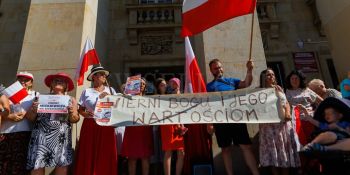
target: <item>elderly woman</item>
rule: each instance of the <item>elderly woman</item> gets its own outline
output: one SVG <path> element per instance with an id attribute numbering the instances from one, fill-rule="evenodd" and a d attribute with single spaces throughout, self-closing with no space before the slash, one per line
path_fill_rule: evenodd
<path id="1" fill-rule="evenodd" d="M 26 174 L 26 165 L 28 150 L 29 140 L 31 136 L 32 122 L 28 118 L 27 113 L 30 109 L 32 105 L 34 100 L 39 94 L 32 89 L 33 85 L 34 76 L 30 73 L 26 72 L 21 72 L 17 74 L 17 79 L 27 91 L 28 95 L 17 104 L 13 104 L 10 100 L 10 114 L 2 119 L 1 132 L 3 135 L 3 140 L 0 144 L 2 151 L 0 154 L 0 166 L 1 172 L 8 174 Z"/>
<path id="2" fill-rule="evenodd" d="M 91 69 L 91 71 L 87 78 L 88 81 L 92 81 L 92 88 L 85 89 L 82 93 L 79 102 L 79 114 L 83 116 L 84 120 L 81 128 L 80 137 L 75 163 L 74 174 L 79 175 L 105 175 L 110 174 L 117 175 L 117 150 L 116 146 L 117 144 L 115 131 L 113 127 L 101 126 L 96 123 L 93 117 L 95 108 L 98 98 L 102 98 L 109 94 L 117 94 L 113 88 L 107 86 L 107 77 L 109 76 L 109 72 L 101 66 L 98 66 Z"/>
<path id="3" fill-rule="evenodd" d="M 319 79 L 314 79 L 310 81 L 308 85 L 309 88 L 316 93 L 321 97 L 324 99 L 331 97 L 342 98 L 342 96 L 340 92 L 335 89 L 327 88 L 326 87 L 323 81 Z"/>
<path id="4" fill-rule="evenodd" d="M 51 167 L 55 168 L 55 174 L 63 175 L 68 174 L 68 166 L 73 162 L 73 153 L 71 131 L 72 133 L 72 123 L 75 123 L 79 121 L 79 117 L 77 109 L 77 103 L 74 97 L 70 97 L 69 105 L 67 114 L 43 113 L 37 113 L 38 102 L 34 102 L 31 111 L 27 114 L 31 119 L 35 119 L 35 122 L 30 141 L 27 160 L 27 169 L 31 170 L 31 174 L 40 175 L 45 174 L 45 167 Z M 48 75 L 45 79 L 45 85 L 50 88 L 50 95 L 66 95 L 66 93 L 74 89 L 74 85 L 72 80 L 66 73 L 58 73 L 56 74 Z"/>
<path id="5" fill-rule="evenodd" d="M 125 132 L 124 138 L 122 146 L 122 155 L 126 157 L 128 157 L 128 165 L 129 175 L 136 175 L 136 170 L 137 160 L 141 158 L 142 166 L 142 175 L 148 175 L 149 173 L 150 158 L 153 154 L 154 153 L 153 146 L 153 134 L 152 127 L 150 126 L 133 126 L 131 127 L 126 127 Z M 142 78 L 141 83 L 141 92 L 142 93 L 138 94 L 142 96 L 145 95 L 146 87 L 146 80 Z"/>

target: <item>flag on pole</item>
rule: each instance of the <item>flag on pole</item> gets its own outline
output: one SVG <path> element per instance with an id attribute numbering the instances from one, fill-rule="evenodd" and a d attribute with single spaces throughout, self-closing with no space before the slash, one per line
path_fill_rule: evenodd
<path id="1" fill-rule="evenodd" d="M 185 92 L 190 93 L 206 92 L 206 85 L 203 78 L 197 62 L 196 58 L 192 49 L 192 47 L 190 41 L 188 37 L 185 37 L 185 41 L 186 59 L 186 63 L 185 72 L 186 76 L 185 83 Z"/>
<path id="2" fill-rule="evenodd" d="M 222 22 L 232 18 L 252 13 L 255 11 L 256 0 L 184 0 L 183 4 L 182 13 L 182 20 L 183 22 L 182 27 L 182 31 L 181 33 L 183 37 L 187 36 L 191 36 L 204 31 L 205 30 Z"/>
<path id="3" fill-rule="evenodd" d="M 2 93 L 10 99 L 12 103 L 17 104 L 19 104 L 24 98 L 28 96 L 28 93 L 25 87 L 23 87 L 21 83 L 17 81 L 16 82 L 4 90 L 3 91 Z"/>
<path id="4" fill-rule="evenodd" d="M 207 164 L 212 165 L 213 160 L 211 156 L 212 154 L 211 147 L 212 143 L 211 136 L 208 134 L 206 125 L 198 124 L 193 124 L 185 126 L 189 129 L 188 130 L 184 137 L 185 141 L 185 146 L 184 144 L 186 155 L 184 161 L 184 165 L 183 170 L 184 174 L 191 174 L 193 165 L 200 163 L 201 164 Z M 206 92 L 206 85 L 203 78 L 200 70 L 189 39 L 188 37 L 185 37 L 186 62 L 185 73 L 186 73 L 185 86 L 185 92 L 189 93 L 193 93 Z"/>
<path id="5" fill-rule="evenodd" d="M 77 81 L 79 86 L 83 85 L 84 80 L 84 76 L 85 72 L 87 72 L 89 66 L 92 65 L 96 64 L 100 64 L 100 62 L 95 49 L 90 39 L 88 38 L 85 43 L 80 59 L 79 64 L 77 67 L 76 71 L 75 78 Z"/>

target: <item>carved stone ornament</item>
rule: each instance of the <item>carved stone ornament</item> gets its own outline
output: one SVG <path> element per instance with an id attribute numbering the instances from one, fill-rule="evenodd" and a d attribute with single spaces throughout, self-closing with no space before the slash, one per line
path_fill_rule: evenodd
<path id="1" fill-rule="evenodd" d="M 173 40 L 171 35 L 163 35 L 161 36 L 141 36 L 141 40 L 140 38 L 141 44 L 141 55 L 161 55 L 172 54 L 173 52 Z"/>

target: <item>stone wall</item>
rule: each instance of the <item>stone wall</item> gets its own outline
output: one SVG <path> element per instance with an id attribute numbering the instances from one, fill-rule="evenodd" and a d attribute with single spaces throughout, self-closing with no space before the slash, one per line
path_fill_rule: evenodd
<path id="1" fill-rule="evenodd" d="M 28 15 L 30 4 L 30 0 L 2 0 L 0 6 L 0 11 L 2 15 L 0 18 L 0 68 L 0 84 L 7 86 L 14 82 L 16 78 L 15 75 L 16 75 L 22 49 L 24 38 L 24 34 L 26 27 Z"/>
<path id="2" fill-rule="evenodd" d="M 332 1 L 322 0 L 316 0 L 317 6 L 325 31 L 329 40 L 332 54 L 334 60 L 335 66 L 338 72 L 338 78 L 340 82 L 347 76 L 347 72 L 350 71 L 350 65 L 349 61 L 350 55 L 350 51 L 349 53 L 350 47 L 349 43 L 350 37 L 350 23 L 348 22 L 350 15 L 350 2 L 345 0 Z"/>

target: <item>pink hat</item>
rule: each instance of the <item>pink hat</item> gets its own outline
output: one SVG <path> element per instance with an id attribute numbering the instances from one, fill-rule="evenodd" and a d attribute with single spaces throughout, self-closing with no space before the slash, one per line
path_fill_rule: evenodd
<path id="1" fill-rule="evenodd" d="M 34 78 L 33 74 L 32 74 L 28 72 L 20 72 L 16 75 L 17 79 L 19 77 L 23 77 L 28 78 L 32 80 L 34 80 Z"/>
<path id="2" fill-rule="evenodd" d="M 168 81 L 170 82 L 175 82 L 178 86 L 180 89 L 180 84 L 181 84 L 179 79 L 177 78 L 173 78 Z"/>

